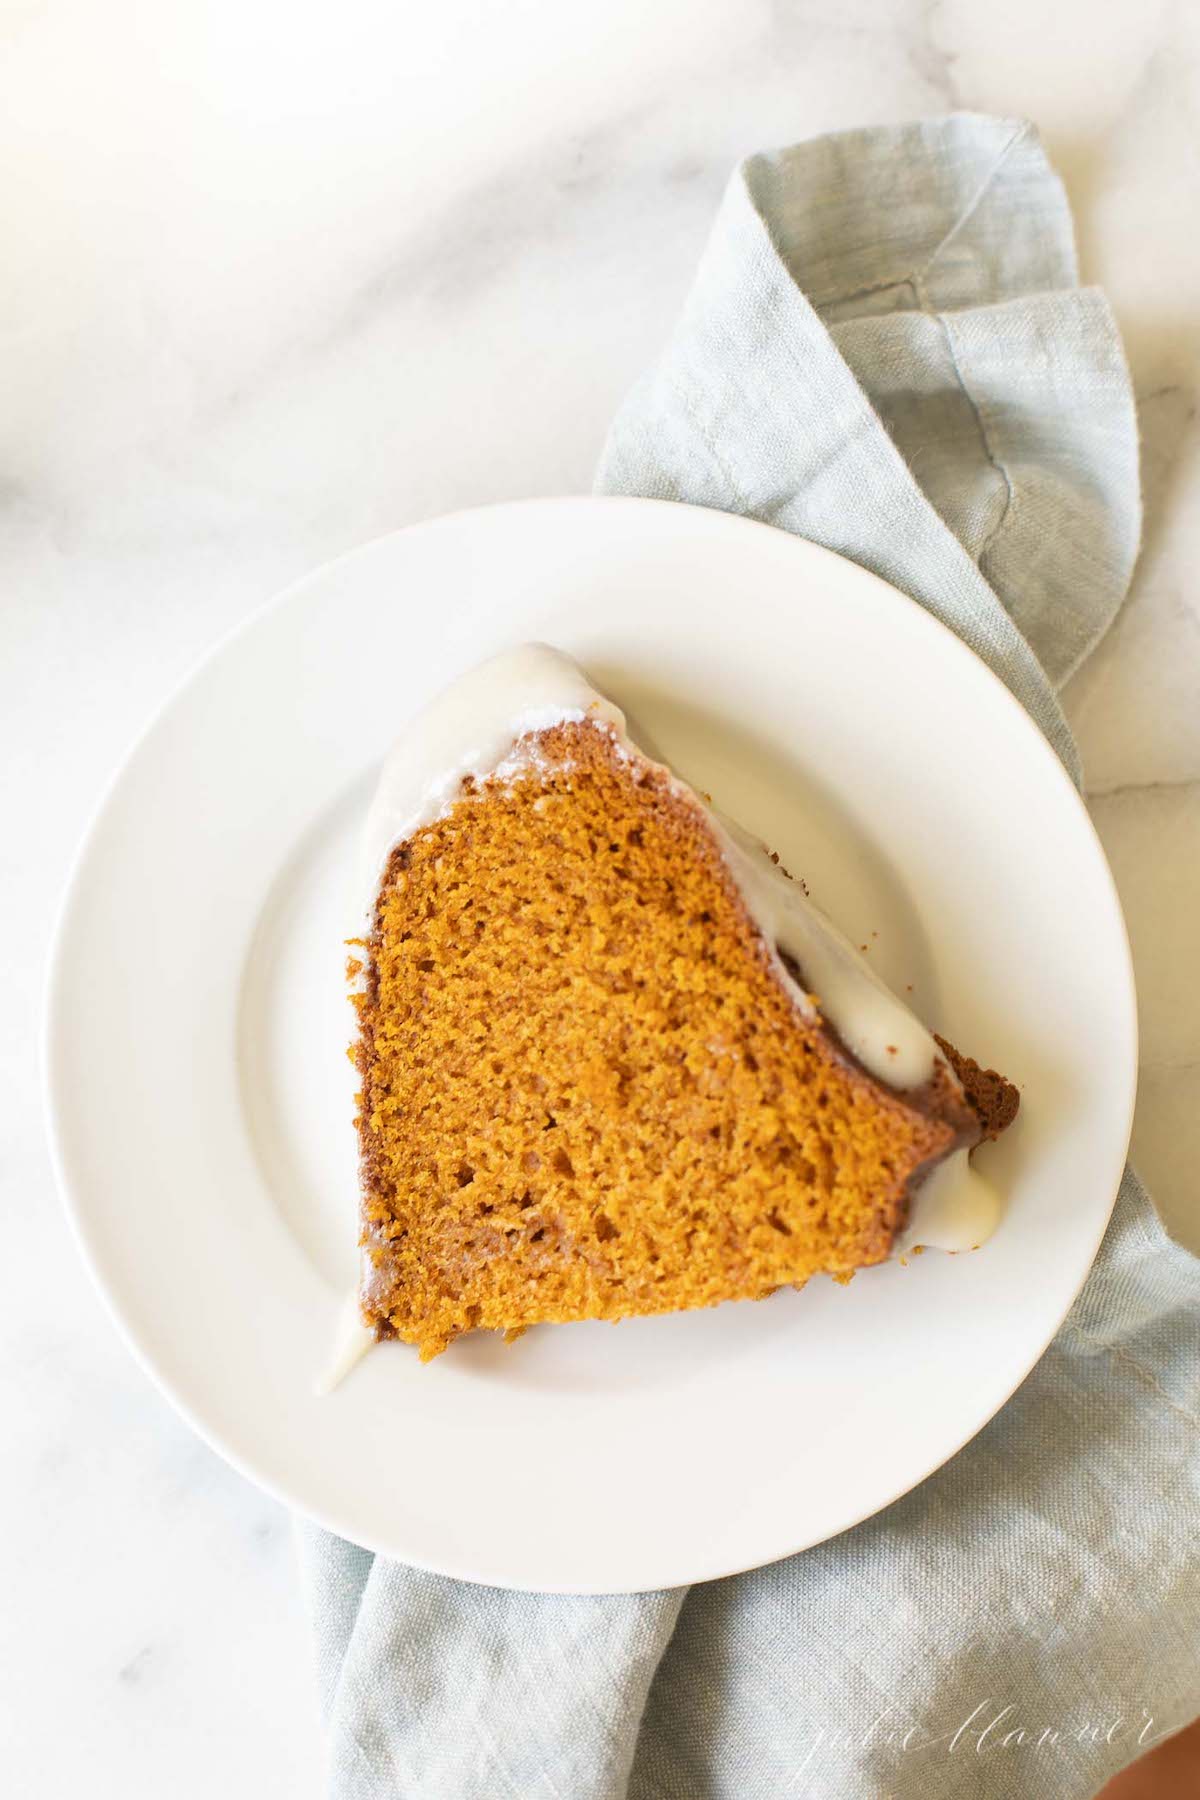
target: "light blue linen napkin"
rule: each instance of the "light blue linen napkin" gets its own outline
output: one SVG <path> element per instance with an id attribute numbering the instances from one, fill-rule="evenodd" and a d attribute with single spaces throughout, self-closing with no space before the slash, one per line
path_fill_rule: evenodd
<path id="1" fill-rule="evenodd" d="M 1061 1333 L 1016 1396 L 974 1442 L 915 1492 L 844 1536 L 763 1571 L 689 1590 L 614 1598 L 565 1598 L 482 1589 L 386 1562 L 313 1528 L 302 1528 L 336 1800 L 619 1800 L 1000 1800 L 1083 1800 L 1143 1748 L 1200 1711 L 1200 1378 L 1200 1265 L 1167 1239 L 1135 1176 L 1128 1173 L 1097 1265 Z M 676 336 L 619 413 L 603 457 L 598 486 L 745 513 L 819 541 L 880 573 L 960 633 L 1020 697 L 1074 773 L 1077 759 L 1053 690 L 1093 647 L 1124 596 L 1139 539 L 1138 449 L 1132 396 L 1118 333 L 1102 294 L 1078 286 L 1068 202 L 1028 123 L 961 115 L 895 128 L 839 134 L 748 161 L 733 177 Z"/>

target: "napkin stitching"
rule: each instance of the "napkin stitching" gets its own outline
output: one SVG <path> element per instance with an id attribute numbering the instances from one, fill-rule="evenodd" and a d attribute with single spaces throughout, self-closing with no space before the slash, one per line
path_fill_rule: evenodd
<path id="1" fill-rule="evenodd" d="M 982 408 L 970 390 L 962 372 L 949 325 L 944 315 L 929 305 L 922 274 L 914 277 L 914 285 L 923 311 L 936 320 L 941 332 L 958 386 L 976 421 L 982 447 L 988 462 L 1002 478 L 1005 488 L 1005 499 L 999 517 L 979 547 L 974 559 L 981 568 L 985 556 L 1015 510 L 1016 502 L 1015 486 L 1006 466 L 995 454 Z"/>
<path id="2" fill-rule="evenodd" d="M 895 288 L 907 286 L 914 291 L 914 298 L 919 298 L 916 292 L 916 279 L 911 273 L 865 285 L 847 292 L 837 291 L 817 299 L 815 294 L 809 297 L 815 310 L 820 314 L 832 307 L 839 307 L 860 299 Z"/>
<path id="3" fill-rule="evenodd" d="M 995 161 L 982 180 L 976 192 L 959 216 L 930 254 L 918 272 L 918 279 L 923 279 L 930 271 L 942 253 L 972 218 L 988 193 L 1012 150 L 1021 139 L 1030 134 L 1031 128 L 1027 121 L 1019 121 L 999 152 Z"/>
<path id="4" fill-rule="evenodd" d="M 941 255 L 977 212 L 1015 146 L 1030 134 L 1031 127 L 1024 121 L 1017 124 L 965 208 L 911 279 L 921 309 L 937 321 L 949 355 L 956 381 L 975 418 L 983 449 L 989 463 L 1001 477 L 1005 486 L 1005 502 L 999 518 L 982 543 L 974 559 L 981 567 L 983 558 L 1013 513 L 1016 499 L 1014 484 L 1007 468 L 995 455 L 982 409 L 969 389 L 962 373 L 949 326 L 942 312 L 931 304 L 926 285 L 926 278 Z"/>
<path id="5" fill-rule="evenodd" d="M 1179 1403 L 1173 1397 L 1162 1385 L 1151 1371 L 1145 1368 L 1124 1348 L 1115 1344 L 1109 1346 L 1110 1355 L 1116 1360 L 1132 1369 L 1173 1411 L 1194 1429 L 1200 1431 L 1200 1419 Z"/>
<path id="6" fill-rule="evenodd" d="M 678 396 L 692 420 L 698 433 L 728 485 L 735 501 L 745 514 L 753 511 L 752 503 L 742 491 L 731 469 L 722 455 L 683 383 L 668 373 L 668 383 Z"/>

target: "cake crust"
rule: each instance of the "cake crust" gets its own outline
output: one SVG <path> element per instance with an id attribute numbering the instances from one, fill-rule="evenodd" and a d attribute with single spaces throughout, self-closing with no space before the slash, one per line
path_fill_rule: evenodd
<path id="1" fill-rule="evenodd" d="M 957 1075 L 968 1103 L 979 1119 L 983 1140 L 994 1140 L 1013 1123 L 1019 1110 L 1020 1094 L 1014 1084 L 996 1070 L 983 1067 L 973 1059 L 965 1055 L 942 1036 L 935 1034 L 935 1040 Z"/>

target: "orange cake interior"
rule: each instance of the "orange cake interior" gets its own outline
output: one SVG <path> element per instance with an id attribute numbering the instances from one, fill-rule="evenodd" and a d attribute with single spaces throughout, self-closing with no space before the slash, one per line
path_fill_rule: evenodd
<path id="1" fill-rule="evenodd" d="M 523 741 L 520 763 L 503 777 L 466 782 L 451 806 L 392 850 L 381 883 L 358 991 L 364 1320 L 378 1335 L 399 1337 L 432 1358 L 460 1334 L 478 1328 L 517 1333 L 536 1323 L 626 1318 L 761 1296 L 824 1271 L 839 1278 L 889 1255 L 919 1179 L 945 1155 L 1003 1124 L 1016 1096 L 1005 1081 L 959 1058 L 962 1080 L 941 1060 L 922 1090 L 899 1093 L 873 1077 L 845 1050 L 821 1012 L 755 925 L 702 803 L 662 767 L 627 751 L 611 730 L 588 720 L 554 724 Z"/>

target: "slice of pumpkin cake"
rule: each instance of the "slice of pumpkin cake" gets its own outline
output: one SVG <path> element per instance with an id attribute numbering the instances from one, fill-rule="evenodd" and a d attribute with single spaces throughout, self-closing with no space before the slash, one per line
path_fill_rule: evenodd
<path id="1" fill-rule="evenodd" d="M 924 1242 L 976 1244 L 993 1222 L 966 1160 L 969 1147 L 1010 1120 L 1016 1090 L 932 1038 L 766 852 L 628 739 L 623 716 L 564 655 L 538 645 L 499 656 L 459 681 L 412 725 L 387 763 L 366 831 L 372 904 L 357 981 L 364 1323 L 378 1336 L 398 1336 L 432 1358 L 461 1333 L 479 1328 L 515 1334 L 533 1324 L 661 1313 L 763 1295 L 823 1271 L 839 1278 L 888 1257 L 923 1192 L 932 1197 Z"/>

